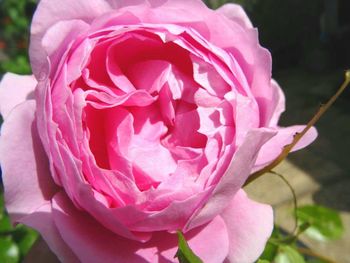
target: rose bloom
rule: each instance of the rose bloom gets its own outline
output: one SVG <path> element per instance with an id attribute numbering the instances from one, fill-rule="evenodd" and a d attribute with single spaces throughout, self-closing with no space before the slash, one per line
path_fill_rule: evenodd
<path id="1" fill-rule="evenodd" d="M 284 108 L 284 96 L 276 82 L 271 79 L 271 54 L 259 45 L 257 32 L 240 6 L 233 4 L 227 4 L 215 11 L 208 9 L 200 0 L 63 0 L 59 1 L 41 0 L 38 6 L 31 26 L 30 58 L 34 76 L 20 76 L 9 73 L 4 76 L 0 89 L 0 110 L 4 120 L 1 131 L 0 160 L 3 171 L 6 206 L 13 222 L 27 225 L 39 231 L 51 249 L 62 262 L 176 262 L 177 241 L 176 230 L 181 230 L 195 253 L 205 262 L 253 262 L 260 256 L 273 228 L 273 215 L 271 207 L 251 201 L 241 188 L 250 175 L 272 162 L 282 150 L 304 126 L 280 127 L 276 124 Z M 303 148 L 316 138 L 316 130 L 312 129 L 294 149 Z"/>

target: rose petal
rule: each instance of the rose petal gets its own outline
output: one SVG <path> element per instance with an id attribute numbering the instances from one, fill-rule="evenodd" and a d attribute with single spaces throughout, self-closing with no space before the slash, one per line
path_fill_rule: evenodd
<path id="1" fill-rule="evenodd" d="M 241 188 L 243 184 L 248 177 L 257 157 L 257 149 L 259 149 L 270 139 L 277 133 L 266 129 L 256 129 L 250 131 L 246 136 L 246 138 L 242 145 L 236 151 L 228 168 L 217 184 L 210 198 L 201 209 L 199 209 L 197 214 L 194 214 L 187 224 L 186 228 L 190 229 L 207 222 L 223 211 L 237 191 Z"/>
<path id="2" fill-rule="evenodd" d="M 155 181 L 160 182 L 170 175 L 176 168 L 176 163 L 170 152 L 160 142 L 160 138 L 166 134 L 167 129 L 162 120 L 158 107 L 153 105 L 149 107 L 139 108 L 132 111 L 134 118 L 134 125 L 135 133 L 130 143 L 129 152 L 129 158 L 138 169 L 146 174 Z"/>
<path id="3" fill-rule="evenodd" d="M 269 110 L 271 101 L 273 98 L 273 91 L 270 84 L 271 78 L 272 59 L 268 50 L 260 46 L 258 39 L 258 33 L 256 29 L 241 26 L 241 23 L 229 19 L 225 16 L 219 16 L 215 13 L 207 13 L 204 21 L 208 20 L 212 22 L 207 24 L 210 34 L 210 39 L 211 44 L 223 49 L 231 54 L 233 59 L 235 60 L 235 68 L 239 66 L 243 73 L 249 86 L 251 87 L 251 92 L 257 100 L 260 110 L 261 127 L 266 125 L 271 116 L 269 116 L 270 110 Z M 242 84 L 245 88 L 245 80 L 241 79 Z M 198 32 L 202 33 L 199 28 L 195 28 Z M 221 33 L 225 31 L 225 35 Z"/>
<path id="4" fill-rule="evenodd" d="M 224 15 L 228 18 L 234 21 L 247 28 L 252 28 L 253 26 L 250 20 L 242 7 L 243 6 L 241 6 L 237 4 L 228 3 L 223 5 L 215 11 L 217 11 L 219 13 Z"/>
<path id="5" fill-rule="evenodd" d="M 53 213 L 55 223 L 62 237 L 76 254 L 82 262 L 133 262 L 137 263 L 144 262 L 173 262 L 177 247 L 177 239 L 176 234 L 170 234 L 166 232 L 159 232 L 149 241 L 145 243 L 141 243 L 123 238 L 114 234 L 103 227 L 86 214 L 76 209 L 70 202 L 64 193 L 59 193 L 54 197 L 53 204 Z M 206 262 L 222 262 L 228 253 L 228 238 L 225 223 L 218 217 L 204 227 L 199 228 L 190 232 L 186 233 L 186 237 L 192 249 Z M 210 248 L 207 245 L 212 240 Z M 211 239 L 215 234 L 215 240 Z M 208 240 L 204 244 L 203 240 Z"/>
<path id="6" fill-rule="evenodd" d="M 53 199 L 53 219 L 63 239 L 72 250 L 78 257 L 81 262 L 131 262 L 148 262 L 135 254 L 135 250 L 143 243 L 134 242 L 130 240 L 121 238 L 121 237 L 106 229 L 87 214 L 76 209 L 71 203 L 65 194 L 62 192 L 55 195 Z"/>
<path id="7" fill-rule="evenodd" d="M 107 12 L 112 10 L 109 1 L 104 0 L 84 1 L 76 1 L 64 0 L 60 1 L 42 0 L 39 4 L 34 15 L 31 27 L 31 37 L 29 53 L 33 72 L 37 78 L 43 66 L 46 62 L 46 55 L 41 43 L 43 36 L 50 27 L 57 22 L 62 21 L 76 19 L 80 19 L 87 23 L 89 23 L 95 18 Z"/>
<path id="8" fill-rule="evenodd" d="M 235 121 L 236 137 L 236 144 L 241 145 L 245 138 L 248 131 L 254 128 L 259 127 L 259 111 L 261 110 L 258 106 L 255 100 L 241 95 L 237 93 L 235 100 L 231 101 L 233 108 Z"/>
<path id="9" fill-rule="evenodd" d="M 179 7 L 184 7 L 184 5 L 189 6 L 187 7 L 191 6 L 193 8 L 203 8 L 203 6 L 205 6 L 201 0 L 177 0 L 176 2 L 171 0 L 119 0 L 117 4 L 118 7 L 123 7 L 133 5 L 139 5 L 143 3 L 146 3 L 150 5 L 150 7 L 174 7 L 172 8 Z M 109 0 L 111 2 L 115 2 L 117 1 Z"/>
<path id="10" fill-rule="evenodd" d="M 51 178 L 46 155 L 42 147 L 34 120 L 35 102 L 31 100 L 18 105 L 7 118 L 2 127 L 0 141 L 0 159 L 4 182 L 6 206 L 13 222 L 17 222 L 23 217 L 31 213 L 51 198 L 56 191 L 56 187 Z"/>
<path id="11" fill-rule="evenodd" d="M 282 151 L 285 146 L 291 143 L 296 133 L 300 133 L 305 127 L 303 124 L 298 126 L 293 126 L 282 128 L 275 129 L 277 132 L 276 136 L 267 142 L 260 150 L 254 168 L 254 172 L 262 168 L 268 164 L 276 158 Z M 305 147 L 310 144 L 316 139 L 317 135 L 317 131 L 313 126 L 293 148 L 292 151 L 296 151 Z"/>
<path id="12" fill-rule="evenodd" d="M 133 233 L 117 218 L 110 215 L 105 215 L 110 208 L 105 207 L 105 204 L 100 202 L 93 193 L 92 186 L 86 183 L 83 177 L 81 163 L 74 157 L 71 154 L 66 147 L 59 145 L 59 154 L 60 154 L 64 164 L 64 168 L 62 172 L 64 176 L 64 180 L 62 179 L 65 190 L 74 204 L 78 207 L 81 208 L 97 218 L 100 224 L 105 226 L 112 232 L 114 232 L 131 239 L 142 240 L 149 239 L 150 235 L 147 233 L 140 235 Z M 101 180 L 100 183 L 105 183 L 104 188 L 105 191 L 109 190 L 113 191 L 112 196 L 115 194 L 116 201 L 120 193 L 113 193 L 119 191 L 125 191 L 130 190 L 132 194 L 134 190 L 130 185 L 130 183 L 124 175 L 120 175 L 117 173 L 113 173 L 113 171 L 109 171 L 109 173 L 102 174 L 101 178 L 101 174 L 97 174 L 96 180 Z M 117 181 L 123 189 L 115 188 L 112 185 L 113 181 Z"/>
<path id="13" fill-rule="evenodd" d="M 125 106 L 135 106 L 142 107 L 147 106 L 153 103 L 156 99 L 147 92 L 143 90 L 136 90 L 133 92 L 120 96 L 112 96 L 108 94 L 102 92 L 98 92 L 93 90 L 89 90 L 89 91 L 85 93 L 87 102 L 94 107 L 98 109 L 110 108 L 122 105 Z"/>
<path id="14" fill-rule="evenodd" d="M 44 35 L 41 41 L 41 48 L 49 58 L 50 64 L 50 70 L 55 74 L 59 70 L 59 66 L 62 59 L 69 49 L 69 48 L 79 36 L 88 30 L 89 26 L 88 24 L 81 20 L 71 20 L 69 21 L 60 21 L 56 23 L 49 28 Z M 46 71 L 42 73 L 47 73 Z"/>
<path id="15" fill-rule="evenodd" d="M 200 257 L 203 262 L 208 263 L 219 263 L 223 262 L 229 251 L 229 244 L 228 233 L 225 225 L 222 219 L 218 216 L 219 217 L 214 218 L 210 223 L 204 226 L 185 233 L 185 238 L 193 252 Z M 177 238 L 173 235 L 169 236 L 168 240 L 164 240 L 164 238 L 159 239 L 159 242 L 157 239 L 160 235 L 163 236 L 162 233 L 157 234 L 152 241 L 160 244 L 163 242 L 168 243 L 172 244 L 173 248 L 161 253 L 165 257 L 170 261 L 168 262 L 174 262 L 174 256 L 177 250 Z"/>
<path id="16" fill-rule="evenodd" d="M 193 65 L 193 77 L 196 82 L 202 87 L 207 90 L 209 94 L 217 96 L 221 98 L 223 98 L 226 93 L 230 91 L 230 87 L 219 74 L 212 65 L 204 62 L 192 55 L 191 58 Z"/>
<path id="17" fill-rule="evenodd" d="M 271 81 L 271 88 L 273 91 L 273 95 L 272 99 L 270 103 L 270 112 L 272 113 L 268 114 L 271 116 L 268 125 L 270 127 L 278 126 L 277 125 L 281 115 L 285 110 L 285 96 L 282 90 L 278 84 L 273 78 Z"/>
<path id="18" fill-rule="evenodd" d="M 252 72 L 250 82 L 252 92 L 259 106 L 260 116 L 260 126 L 263 127 L 267 126 L 272 114 L 271 109 L 271 105 L 275 105 L 273 100 L 275 99 L 274 94 L 274 90 L 271 86 L 272 59 L 268 50 L 260 47 L 261 48 L 257 48 L 254 57 L 254 67 L 251 68 Z M 244 68 L 247 70 L 247 67 Z"/>
<path id="19" fill-rule="evenodd" d="M 273 213 L 272 208 L 268 205 L 261 204 L 253 201 L 248 198 L 243 190 L 239 190 L 233 199 L 221 215 L 226 224 L 229 237 L 230 247 L 227 259 L 229 263 L 242 263 L 255 262 L 264 250 L 265 245 L 273 230 Z"/>
<path id="20" fill-rule="evenodd" d="M 3 118 L 5 119 L 12 109 L 17 105 L 32 97 L 33 96 L 33 92 L 36 86 L 37 82 L 33 76 L 21 76 L 16 74 L 10 73 L 6 73 L 2 79 L 0 83 L 0 112 Z"/>

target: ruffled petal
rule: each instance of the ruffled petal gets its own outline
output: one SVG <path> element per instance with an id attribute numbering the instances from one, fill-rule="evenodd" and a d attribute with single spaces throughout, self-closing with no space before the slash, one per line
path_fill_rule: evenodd
<path id="1" fill-rule="evenodd" d="M 275 159 L 282 151 L 285 146 L 291 143 L 295 135 L 303 131 L 305 127 L 304 125 L 295 125 L 297 126 L 292 126 L 284 128 L 285 127 L 274 129 L 270 129 L 277 131 L 277 134 L 263 146 L 260 150 L 254 168 L 254 172 L 262 168 L 267 165 Z M 312 143 L 317 137 L 317 131 L 313 126 L 293 148 L 291 152 L 296 151 L 305 147 Z"/>
<path id="2" fill-rule="evenodd" d="M 234 21 L 247 28 L 252 28 L 253 26 L 250 20 L 244 10 L 241 6 L 237 4 L 228 3 L 223 5 L 215 11 L 217 11 L 219 13 L 224 15 L 228 18 Z"/>
<path id="3" fill-rule="evenodd" d="M 53 213 L 55 223 L 62 237 L 65 241 L 78 256 L 80 261 L 85 262 L 101 262 L 112 263 L 133 262 L 137 263 L 156 262 L 174 262 L 174 257 L 177 250 L 177 239 L 176 234 L 170 234 L 166 232 L 161 232 L 155 233 L 153 238 L 149 241 L 145 243 L 129 240 L 121 237 L 104 228 L 85 213 L 78 210 L 72 205 L 64 193 L 59 193 L 54 197 L 53 206 Z M 205 226 L 188 232 L 185 236 L 190 246 L 205 262 L 214 263 L 222 263 L 228 253 L 228 239 L 226 227 L 222 219 L 218 217 Z M 212 243 L 209 248 L 207 242 Z M 211 238 L 215 235 L 215 239 Z M 202 240 L 206 240 L 205 244 Z"/>
<path id="4" fill-rule="evenodd" d="M 61 21 L 77 19 L 82 20 L 87 23 L 91 23 L 92 20 L 107 12 L 113 10 L 108 1 L 104 0 L 84 1 L 76 1 L 64 0 L 60 1 L 42 0 L 39 4 L 33 18 L 31 29 L 31 37 L 29 53 L 33 72 L 36 77 L 39 77 L 39 74 L 46 60 L 46 54 L 42 47 L 42 39 L 47 30 L 54 24 Z"/>
<path id="5" fill-rule="evenodd" d="M 198 213 L 194 215 L 187 225 L 187 230 L 207 222 L 223 211 L 236 193 L 242 186 L 250 174 L 252 168 L 256 160 L 258 151 L 262 146 L 277 133 L 266 129 L 257 129 L 249 132 L 248 133 L 244 142 L 236 151 L 228 168 L 224 174 L 219 180 L 218 182 L 213 181 L 214 184 L 217 183 L 211 197 L 198 212 Z"/>
<path id="6" fill-rule="evenodd" d="M 34 121 L 34 114 L 36 106 L 34 100 L 29 100 L 17 106 L 6 119 L 1 130 L 0 145 L 0 161 L 3 173 L 3 180 L 5 191 L 5 196 L 6 206 L 13 222 L 17 222 L 23 217 L 31 213 L 50 199 L 56 191 L 56 187 L 51 178 L 47 158 L 38 135 L 36 124 Z"/>
<path id="7" fill-rule="evenodd" d="M 268 125 L 270 127 L 278 126 L 277 125 L 281 115 L 285 110 L 285 96 L 282 90 L 278 84 L 273 78 L 271 81 L 272 97 L 270 105 L 270 117 Z"/>
<path id="8" fill-rule="evenodd" d="M 227 256 L 229 252 L 229 240 L 228 231 L 224 222 L 221 217 L 218 216 L 206 225 L 185 233 L 185 238 L 193 252 L 200 257 L 203 262 L 208 263 L 222 263 Z M 168 234 L 166 239 L 164 238 L 162 233 L 160 233 L 154 237 L 152 241 L 158 243 L 158 246 L 164 242 L 169 245 L 173 247 L 161 253 L 161 255 L 168 259 L 170 262 L 174 262 L 174 256 L 177 250 L 177 239 L 175 235 L 170 235 Z M 158 242 L 157 237 L 159 240 Z"/>
<path id="9" fill-rule="evenodd" d="M 37 82 L 33 76 L 21 76 L 16 74 L 10 73 L 5 74 L 0 83 L 0 113 L 5 120 L 7 116 L 14 107 L 28 99 L 33 96 L 33 92 L 36 86 Z"/>
<path id="10" fill-rule="evenodd" d="M 49 58 L 50 63 L 46 70 L 49 68 L 54 74 L 60 70 L 59 66 L 65 53 L 69 50 L 72 45 L 78 38 L 82 34 L 88 30 L 89 26 L 88 24 L 81 20 L 70 20 L 68 21 L 61 21 L 56 23 L 49 28 L 44 35 L 41 41 L 41 48 Z M 42 71 L 40 77 L 43 78 L 49 72 Z"/>
<path id="11" fill-rule="evenodd" d="M 121 8 L 131 6 L 140 6 L 144 5 L 148 7 L 149 8 L 159 8 L 157 7 L 166 8 L 173 8 L 175 9 L 184 8 L 184 6 L 188 7 L 190 9 L 194 9 L 198 11 L 202 11 L 203 8 L 207 9 L 207 8 L 201 0 L 179 0 L 175 1 L 169 0 L 117 0 L 119 1 L 113 0 L 107 0 L 111 5 L 117 8 Z"/>
<path id="12" fill-rule="evenodd" d="M 221 215 L 227 227 L 230 245 L 227 261 L 231 263 L 250 263 L 256 261 L 263 251 L 267 241 L 271 234 L 273 229 L 273 213 L 272 208 L 268 205 L 260 204 L 249 199 L 243 190 L 239 190 L 231 202 Z"/>
<path id="13" fill-rule="evenodd" d="M 56 195 L 53 199 L 53 219 L 63 239 L 77 256 L 81 262 L 106 262 L 104 263 L 113 262 L 141 262 L 148 262 L 141 257 L 135 254 L 135 250 L 143 243 L 134 242 L 131 240 L 125 239 L 104 228 L 103 226 L 94 220 L 87 214 L 76 209 L 72 204 L 65 194 L 62 192 Z"/>

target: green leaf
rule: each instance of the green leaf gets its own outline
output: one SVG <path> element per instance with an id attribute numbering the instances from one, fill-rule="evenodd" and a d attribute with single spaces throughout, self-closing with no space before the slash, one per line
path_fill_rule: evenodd
<path id="1" fill-rule="evenodd" d="M 270 263 L 271 261 L 263 259 L 258 259 L 257 263 Z"/>
<path id="2" fill-rule="evenodd" d="M 19 262 L 20 256 L 19 250 L 17 245 L 13 242 L 11 238 L 0 238 L 0 262 L 5 263 L 15 263 Z"/>
<path id="3" fill-rule="evenodd" d="M 278 250 L 278 246 L 279 244 L 275 241 L 281 238 L 281 235 L 279 227 L 275 225 L 272 233 L 270 238 L 269 239 L 261 256 L 260 255 L 260 260 L 265 260 L 269 262 L 272 262 L 277 254 Z"/>
<path id="4" fill-rule="evenodd" d="M 310 223 L 308 222 L 304 222 L 300 224 L 299 222 L 298 227 L 298 233 L 300 234 L 304 232 L 310 227 Z"/>
<path id="5" fill-rule="evenodd" d="M 38 233 L 30 228 L 27 227 L 23 225 L 17 225 L 16 230 L 13 234 L 13 238 L 16 242 L 18 245 L 21 255 L 24 256 L 28 253 L 30 249 L 38 238 Z"/>
<path id="6" fill-rule="evenodd" d="M 308 206 L 299 207 L 297 210 L 298 219 L 300 224 L 308 223 L 310 226 L 303 232 L 311 238 L 321 241 L 326 241 L 332 239 L 336 239 L 340 237 L 343 233 L 344 229 L 339 213 L 336 211 L 325 207 L 314 205 L 306 205 Z"/>
<path id="7" fill-rule="evenodd" d="M 19 74 L 29 74 L 31 71 L 30 65 L 27 58 L 23 55 L 18 55 L 16 58 L 8 60 L 3 61 L 2 64 L 2 68 L 4 71 L 13 72 Z"/>
<path id="8" fill-rule="evenodd" d="M 9 218 L 7 214 L 3 213 L 1 213 L 0 216 L 0 235 L 2 231 L 3 232 L 11 231 L 13 228 Z"/>
<path id="9" fill-rule="evenodd" d="M 279 248 L 279 252 L 276 257 L 275 260 L 276 263 L 305 263 L 305 261 L 302 255 L 296 250 L 293 247 L 289 246 L 280 246 Z"/>
<path id="10" fill-rule="evenodd" d="M 266 245 L 266 246 L 262 255 L 260 256 L 260 260 L 264 260 L 268 262 L 272 262 L 277 254 L 278 250 L 278 246 L 275 244 L 268 242 Z"/>
<path id="11" fill-rule="evenodd" d="M 176 257 L 177 257 L 180 263 L 202 263 L 203 261 L 196 255 L 194 253 L 191 249 L 186 241 L 184 236 L 183 235 L 180 231 L 177 231 L 178 239 L 178 250 L 175 256 Z"/>
<path id="12" fill-rule="evenodd" d="M 4 199 L 2 190 L 0 187 L 0 235 L 2 231 L 3 232 L 11 231 L 13 228 L 9 218 L 5 211 L 4 203 Z"/>

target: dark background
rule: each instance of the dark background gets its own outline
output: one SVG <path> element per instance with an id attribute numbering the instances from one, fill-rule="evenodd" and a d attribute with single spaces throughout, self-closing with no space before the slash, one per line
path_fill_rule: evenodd
<path id="1" fill-rule="evenodd" d="M 226 2 L 235 2 L 241 4 L 245 9 L 254 24 L 259 30 L 260 40 L 263 46 L 267 47 L 271 51 L 274 62 L 274 71 L 292 67 L 299 66 L 312 71 L 321 71 L 329 69 L 348 66 L 350 63 L 350 52 L 348 51 L 350 44 L 350 1 L 346 0 L 285 0 L 281 1 L 277 0 L 245 0 L 227 1 L 209 0 L 205 2 L 210 6 L 214 8 Z"/>

